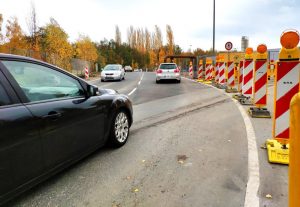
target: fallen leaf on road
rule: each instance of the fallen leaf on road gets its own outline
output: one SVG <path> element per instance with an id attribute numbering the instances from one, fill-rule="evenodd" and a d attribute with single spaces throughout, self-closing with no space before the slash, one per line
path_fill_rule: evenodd
<path id="1" fill-rule="evenodd" d="M 147 160 L 142 160 L 142 164 L 143 163 Z"/>
<path id="2" fill-rule="evenodd" d="M 183 164 L 183 163 L 188 157 L 185 155 L 177 155 L 177 161 L 182 164 Z"/>
<path id="3" fill-rule="evenodd" d="M 133 189 L 133 192 L 139 192 L 139 190 L 140 189 L 137 188 Z"/>
<path id="4" fill-rule="evenodd" d="M 267 193 L 266 198 L 271 199 L 272 199 L 272 195 L 268 194 Z"/>
<path id="5" fill-rule="evenodd" d="M 121 207 L 121 205 L 119 204 L 113 204 L 112 207 Z"/>
<path id="6" fill-rule="evenodd" d="M 131 179 L 131 176 L 127 176 L 126 179 L 129 180 Z"/>
<path id="7" fill-rule="evenodd" d="M 228 142 L 231 142 L 231 140 L 228 140 Z"/>

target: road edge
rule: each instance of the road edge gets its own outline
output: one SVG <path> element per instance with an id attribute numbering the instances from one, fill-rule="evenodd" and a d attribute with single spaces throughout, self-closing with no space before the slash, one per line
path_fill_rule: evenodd
<path id="1" fill-rule="evenodd" d="M 223 90 L 215 88 L 214 86 L 209 85 L 197 82 L 197 81 L 187 78 L 183 77 L 184 79 L 197 83 L 210 87 L 223 93 L 230 97 L 234 104 L 236 105 L 240 112 L 243 118 L 246 130 L 248 147 L 248 178 L 246 191 L 245 198 L 244 207 L 259 207 L 259 199 L 258 194 L 260 182 L 259 165 L 258 152 L 255 132 L 251 121 L 248 115 L 244 109 L 237 101 L 238 100 L 233 99 L 230 94 L 225 93 Z"/>

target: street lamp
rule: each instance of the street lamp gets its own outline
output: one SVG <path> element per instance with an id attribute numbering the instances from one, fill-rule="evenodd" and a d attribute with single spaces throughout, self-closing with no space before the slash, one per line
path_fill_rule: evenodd
<path id="1" fill-rule="evenodd" d="M 215 52 L 215 0 L 213 0 L 213 52 L 212 50 L 214 56 Z"/>

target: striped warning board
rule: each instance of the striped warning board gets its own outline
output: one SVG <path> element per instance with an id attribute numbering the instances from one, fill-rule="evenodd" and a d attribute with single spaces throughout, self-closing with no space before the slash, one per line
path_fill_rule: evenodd
<path id="1" fill-rule="evenodd" d="M 248 97 L 252 96 L 252 92 L 253 76 L 253 68 L 254 66 L 253 59 L 248 59 L 250 60 L 245 60 L 244 63 L 243 80 L 242 89 L 242 93 L 243 95 Z"/>
<path id="2" fill-rule="evenodd" d="M 244 60 L 242 60 L 239 62 L 239 66 L 238 79 L 238 91 L 241 92 L 242 92 L 243 75 L 243 70 Z"/>
<path id="3" fill-rule="evenodd" d="M 299 61 L 282 61 L 277 63 L 277 74 L 275 78 L 275 82 L 276 86 L 275 91 L 275 101 L 274 105 L 275 109 L 273 121 L 273 137 L 280 140 L 285 139 L 289 139 L 289 120 L 290 112 L 289 108 L 291 99 L 295 94 L 299 92 L 299 77 L 300 65 Z"/>
<path id="4" fill-rule="evenodd" d="M 88 79 L 89 77 L 89 71 L 88 67 L 85 67 L 85 79 Z"/>
<path id="5" fill-rule="evenodd" d="M 225 85 L 225 63 L 224 62 L 220 62 L 219 65 L 219 84 L 224 85 Z"/>
<path id="6" fill-rule="evenodd" d="M 203 64 L 199 64 L 198 73 L 198 79 L 203 79 Z"/>
<path id="7" fill-rule="evenodd" d="M 192 80 L 194 76 L 193 70 L 193 67 L 194 66 L 190 65 L 189 70 L 189 75 Z"/>
<path id="8" fill-rule="evenodd" d="M 216 63 L 215 72 L 215 82 L 217 82 L 218 84 L 219 80 L 219 62 Z"/>
<path id="9" fill-rule="evenodd" d="M 206 81 L 210 81 L 211 79 L 211 64 L 206 64 L 205 71 L 205 79 Z"/>
<path id="10" fill-rule="evenodd" d="M 227 86 L 234 87 L 235 83 L 234 85 L 234 62 L 229 61 L 230 62 L 227 62 L 228 79 Z"/>
<path id="11" fill-rule="evenodd" d="M 260 106 L 265 106 L 267 103 L 267 61 L 266 59 L 264 60 L 257 60 L 255 61 L 254 74 L 253 96 L 254 104 Z"/>

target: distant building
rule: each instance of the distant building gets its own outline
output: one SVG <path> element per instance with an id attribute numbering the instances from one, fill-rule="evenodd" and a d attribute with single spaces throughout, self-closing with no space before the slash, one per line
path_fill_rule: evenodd
<path id="1" fill-rule="evenodd" d="M 242 36 L 241 41 L 241 51 L 244 52 L 248 46 L 249 44 L 249 38 L 246 36 Z"/>

